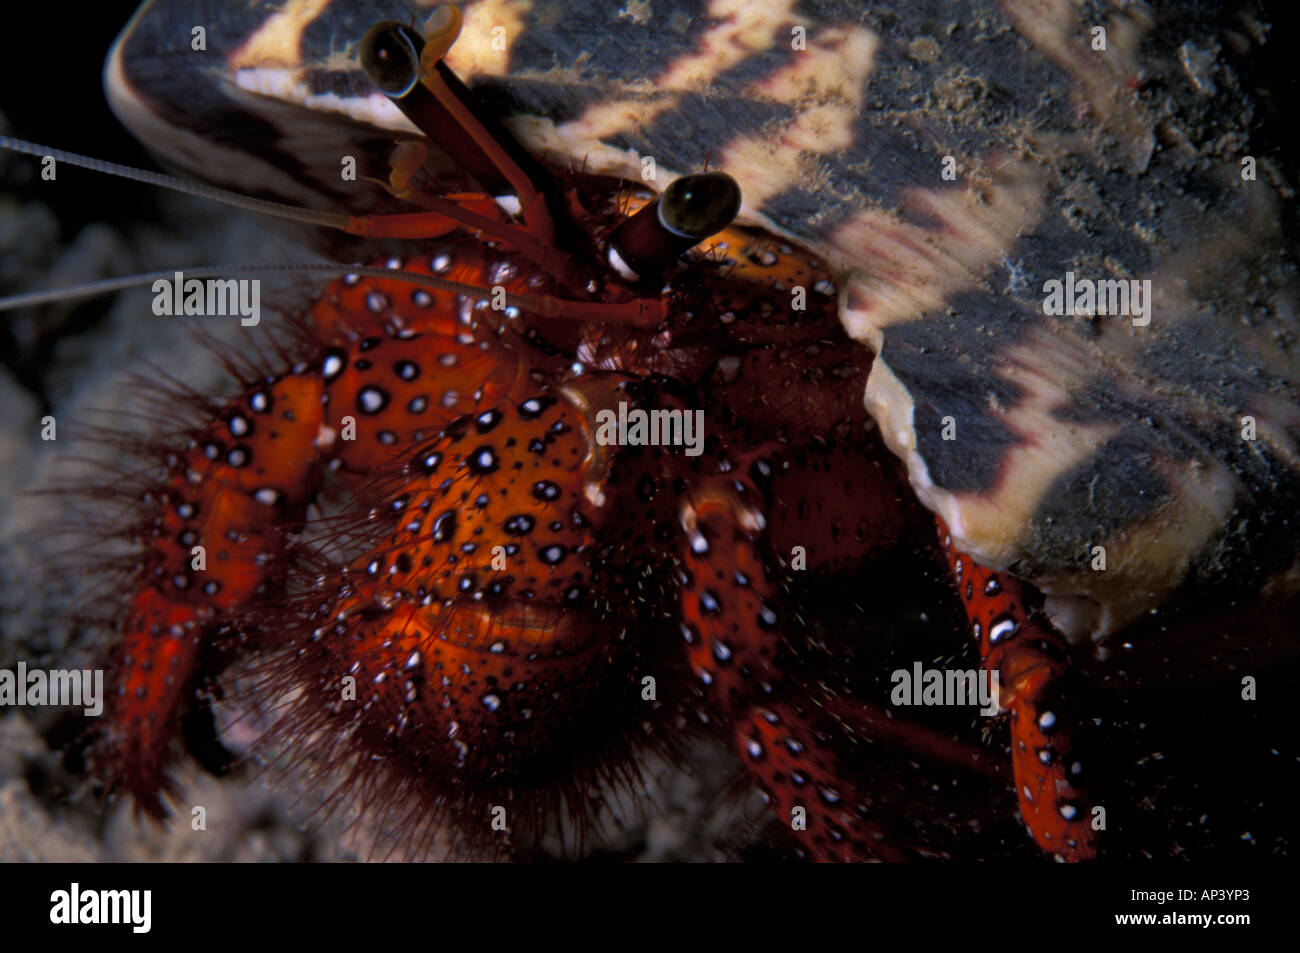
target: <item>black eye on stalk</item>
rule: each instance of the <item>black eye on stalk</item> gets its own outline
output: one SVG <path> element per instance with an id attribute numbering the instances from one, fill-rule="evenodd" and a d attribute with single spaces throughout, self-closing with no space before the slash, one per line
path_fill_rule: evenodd
<path id="1" fill-rule="evenodd" d="M 688 249 L 730 225 L 740 210 L 742 200 L 739 186 L 731 176 L 721 172 L 685 175 L 673 181 L 659 198 L 642 209 L 619 226 L 610 237 L 610 262 L 624 277 L 651 278 Z"/>
<path id="2" fill-rule="evenodd" d="M 406 96 L 419 81 L 420 55 L 425 40 L 415 30 L 396 21 L 383 21 L 370 28 L 361 41 L 359 53 L 362 68 L 377 88 L 388 96 L 398 99 Z"/>
<path id="3" fill-rule="evenodd" d="M 740 210 L 741 196 L 739 186 L 731 176 L 721 172 L 715 172 L 683 176 L 673 181 L 664 192 L 659 201 L 659 219 L 664 226 L 674 233 L 698 241 L 717 233 L 731 224 Z"/>

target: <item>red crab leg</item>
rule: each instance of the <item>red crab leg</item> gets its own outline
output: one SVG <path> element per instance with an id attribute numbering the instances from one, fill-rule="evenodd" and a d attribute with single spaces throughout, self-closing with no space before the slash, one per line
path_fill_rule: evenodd
<path id="1" fill-rule="evenodd" d="M 744 502 L 735 487 L 745 483 L 730 476 L 699 486 L 682 507 L 682 524 L 686 534 L 685 558 L 686 580 L 682 590 L 683 634 L 688 638 L 691 666 L 730 717 L 741 756 L 775 813 L 799 832 L 806 831 L 811 855 L 819 860 L 842 861 L 870 859 L 902 860 L 901 854 L 889 844 L 883 830 L 864 816 L 863 799 L 810 724 L 811 711 L 773 693 L 780 676 L 774 664 L 780 641 L 780 621 L 774 589 L 765 572 L 759 546 L 764 522 L 758 511 Z M 752 487 L 745 487 L 744 496 L 757 498 Z"/>
<path id="2" fill-rule="evenodd" d="M 348 234 L 366 238 L 424 239 L 440 237 L 457 229 L 464 229 L 478 239 L 484 235 L 520 246 L 527 237 L 500 217 L 490 214 L 492 208 L 483 201 L 496 203 L 487 196 L 465 194 L 455 201 L 419 192 L 406 192 L 399 197 L 428 209 L 424 212 L 350 216 L 347 221 Z"/>
<path id="3" fill-rule="evenodd" d="M 954 549 L 948 527 L 939 519 L 940 537 L 964 606 L 979 641 L 982 663 L 987 670 L 999 673 L 1001 706 L 1011 711 L 1013 767 L 1020 808 L 1028 829 L 1039 846 L 1071 862 L 1095 857 L 1098 837 L 1092 826 L 1092 807 L 1080 782 L 1082 764 L 1073 756 L 1070 725 L 1059 689 L 1070 667 L 1070 648 L 1040 612 L 1033 609 L 1032 590 L 1013 577 L 984 568 Z"/>
<path id="4" fill-rule="evenodd" d="M 476 237 L 485 235 L 516 247 L 550 273 L 563 277 L 571 271 L 568 259 L 551 244 L 539 239 L 526 229 L 513 225 L 494 216 L 481 214 L 472 209 L 485 207 L 480 199 L 471 199 L 466 205 L 426 193 L 408 192 L 401 197 L 429 210 L 424 212 L 381 214 L 348 217 L 346 229 L 350 234 L 366 238 L 424 239 L 438 237 L 458 228 L 466 230 Z"/>

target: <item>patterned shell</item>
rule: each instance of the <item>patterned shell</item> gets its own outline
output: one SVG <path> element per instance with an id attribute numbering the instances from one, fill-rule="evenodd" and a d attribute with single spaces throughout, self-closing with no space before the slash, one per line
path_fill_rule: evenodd
<path id="1" fill-rule="evenodd" d="M 553 164 L 663 185 L 680 173 L 720 167 L 741 182 L 747 217 L 825 257 L 837 274 L 847 331 L 877 354 L 864 397 L 889 446 L 907 462 L 915 492 L 951 526 L 957 545 L 983 563 L 1028 578 L 1047 593 L 1055 623 L 1072 637 L 1104 637 L 1184 589 L 1225 601 L 1300 590 L 1295 514 L 1300 512 L 1300 327 L 1295 266 L 1286 253 L 1277 196 L 1291 193 L 1276 162 L 1250 147 L 1256 107 L 1230 63 L 1266 40 L 1267 28 L 1244 14 L 1226 26 L 1189 5 L 1063 0 L 969 0 L 626 0 L 479 0 L 465 4 L 467 27 L 448 60 L 534 153 Z M 340 155 L 356 155 L 365 174 L 383 178 L 395 134 L 418 135 L 357 70 L 356 41 L 375 20 L 423 18 L 425 9 L 399 0 L 290 0 L 282 5 L 154 0 L 123 34 L 107 73 L 118 114 L 169 163 L 233 187 L 304 203 L 365 207 L 366 183 L 339 181 Z M 206 26 L 208 51 L 197 55 L 187 44 L 192 25 Z"/>

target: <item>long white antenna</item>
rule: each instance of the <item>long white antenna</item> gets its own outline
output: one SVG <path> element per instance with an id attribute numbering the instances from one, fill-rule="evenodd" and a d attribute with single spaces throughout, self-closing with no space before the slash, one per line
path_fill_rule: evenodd
<path id="1" fill-rule="evenodd" d="M 59 162 L 113 176 L 156 186 L 173 191 L 211 200 L 234 207 L 289 220 L 348 231 L 349 216 L 338 213 L 307 209 L 252 197 L 168 175 L 97 159 L 5 136 L 0 136 L 0 148 L 43 159 L 49 157 Z"/>

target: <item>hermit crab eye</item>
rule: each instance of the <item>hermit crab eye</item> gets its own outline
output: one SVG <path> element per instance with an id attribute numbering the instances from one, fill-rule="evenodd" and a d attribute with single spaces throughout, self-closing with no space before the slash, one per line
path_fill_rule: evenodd
<path id="1" fill-rule="evenodd" d="M 609 259 L 611 264 L 628 280 L 651 277 L 689 248 L 730 225 L 741 208 L 740 188 L 731 176 L 721 171 L 683 176 L 673 181 L 659 198 L 642 209 L 619 226 L 610 237 Z"/>
<path id="2" fill-rule="evenodd" d="M 668 228 L 679 235 L 699 241 L 729 226 L 740 210 L 741 196 L 739 186 L 731 176 L 721 172 L 715 172 L 683 176 L 673 181 L 664 192 L 659 203 L 659 219 Z"/>
<path id="3" fill-rule="evenodd" d="M 377 88 L 390 97 L 399 98 L 406 96 L 420 79 L 420 54 L 424 41 L 416 31 L 396 21 L 383 21 L 370 28 L 362 39 L 359 52 L 362 68 Z"/>

